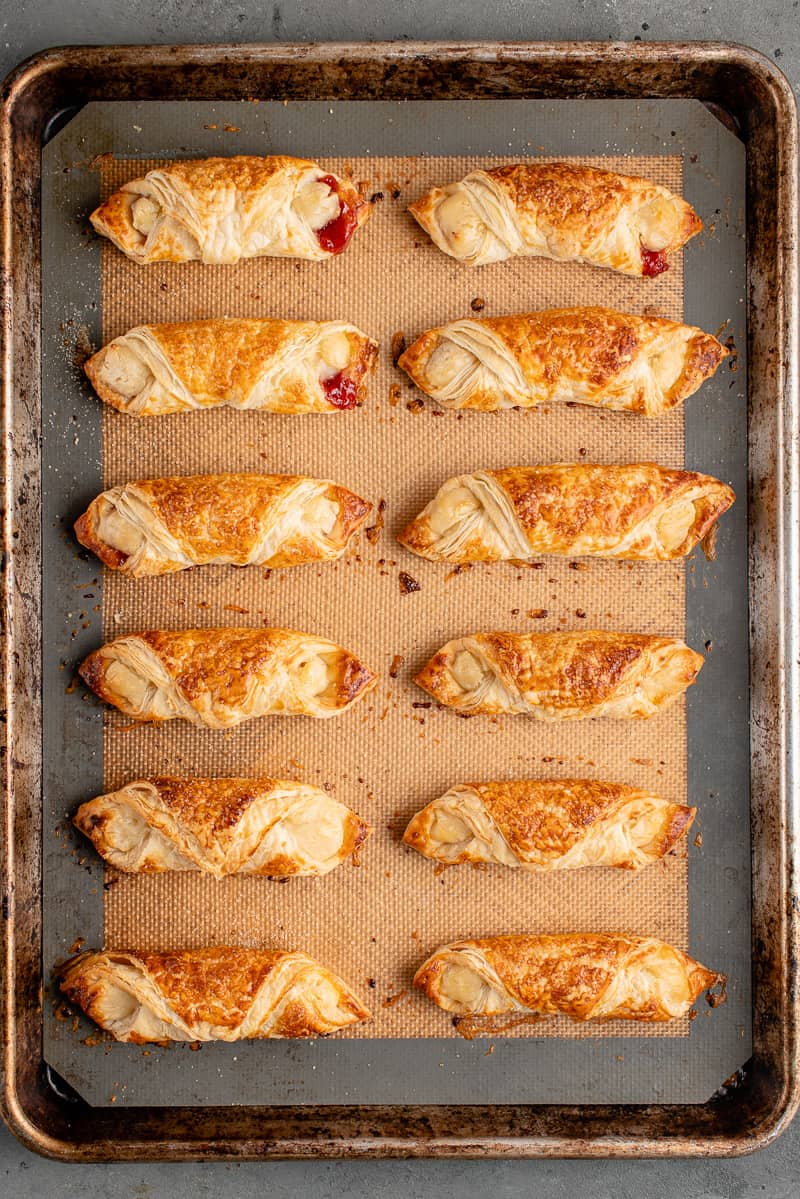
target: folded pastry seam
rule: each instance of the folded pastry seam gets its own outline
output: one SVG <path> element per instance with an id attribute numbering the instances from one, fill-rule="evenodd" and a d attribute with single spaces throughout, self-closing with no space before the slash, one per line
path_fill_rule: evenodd
<path id="1" fill-rule="evenodd" d="M 419 967 L 412 983 L 441 1008 L 458 1016 L 491 1016 L 520 1011 L 546 1016 L 565 1015 L 577 1021 L 616 1019 L 664 1021 L 684 1016 L 702 992 L 727 983 L 724 975 L 704 967 L 681 950 L 655 938 L 613 932 L 498 936 L 457 942 L 441 947 Z"/>
<path id="2" fill-rule="evenodd" d="M 140 1044 L 176 1041 L 235 1041 L 258 1038 L 284 1037 L 291 1038 L 325 1035 L 371 1016 L 341 978 L 302 952 L 219 946 L 162 953 L 85 952 L 67 961 L 59 971 L 60 987 L 65 996 L 118 1041 Z"/>
<path id="3" fill-rule="evenodd" d="M 648 718 L 677 699 L 694 681 L 705 659 L 677 638 L 593 630 L 569 632 L 520 634 L 507 632 L 479 633 L 446 643 L 423 668 L 414 680 L 440 703 L 466 713 L 527 714 L 543 720 L 577 719 L 591 717 Z"/>

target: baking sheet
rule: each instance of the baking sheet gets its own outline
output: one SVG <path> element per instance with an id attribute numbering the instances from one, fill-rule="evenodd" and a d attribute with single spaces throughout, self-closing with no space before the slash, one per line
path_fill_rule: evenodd
<path id="1" fill-rule="evenodd" d="M 673 271 L 650 286 L 578 267 L 522 262 L 470 273 L 429 248 L 402 210 L 403 201 L 467 167 L 465 162 L 353 162 L 385 199 L 348 254 L 332 264 L 251 263 L 229 271 L 176 266 L 141 273 L 112 250 L 103 252 L 103 339 L 143 320 L 213 315 L 348 316 L 384 342 L 382 369 L 367 407 L 342 421 L 296 420 L 254 414 L 246 442 L 236 413 L 205 413 L 200 434 L 181 418 L 164 418 L 152 432 L 110 413 L 104 419 L 103 485 L 138 475 L 206 469 L 273 469 L 329 475 L 387 506 L 383 539 L 337 567 L 253 579 L 260 572 L 204 571 L 136 584 L 107 578 L 102 601 L 106 636 L 149 624 L 288 623 L 333 635 L 385 672 L 395 654 L 405 659 L 396 681 L 337 722 L 265 721 L 227 737 L 174 727 L 122 733 L 116 716 L 106 721 L 105 772 L 80 781 L 91 793 L 136 774 L 163 771 L 291 774 L 327 783 L 379 828 L 358 869 L 278 887 L 255 880 L 105 879 L 108 943 L 144 948 L 219 939 L 300 944 L 342 972 L 372 1004 L 377 1020 L 362 1031 L 368 1037 L 435 1036 L 436 1068 L 428 1043 L 370 1042 L 370 1058 L 390 1054 L 377 1082 L 347 1043 L 235 1047 L 236 1078 L 215 1078 L 214 1059 L 230 1064 L 232 1051 L 210 1046 L 186 1062 L 184 1047 L 142 1055 L 125 1047 L 90 1046 L 73 1055 L 71 1079 L 96 1102 L 209 1101 L 410 1101 L 664 1098 L 671 1084 L 680 1098 L 703 1100 L 723 1077 L 711 1041 L 746 992 L 745 974 L 692 927 L 691 951 L 733 975 L 733 1003 L 692 1026 L 608 1029 L 553 1024 L 511 1047 L 507 1038 L 471 1045 L 439 1041 L 448 1018 L 406 991 L 413 966 L 441 940 L 478 932 L 626 926 L 686 944 L 686 865 L 679 855 L 635 877 L 603 870 L 549 879 L 466 870 L 435 877 L 431 864 L 398 847 L 398 835 L 409 813 L 460 778 L 582 774 L 653 786 L 675 799 L 686 795 L 683 708 L 636 727 L 591 722 L 562 727 L 457 720 L 451 713 L 409 707 L 426 698 L 409 683 L 414 670 L 441 641 L 468 629 L 590 626 L 681 633 L 684 625 L 684 569 L 607 563 L 580 570 L 546 561 L 541 571 L 475 570 L 445 582 L 445 572 L 404 554 L 390 539 L 444 477 L 459 470 L 526 460 L 682 461 L 682 416 L 651 423 L 582 409 L 508 414 L 487 439 L 485 417 L 408 411 L 409 387 L 392 408 L 388 386 L 402 382 L 384 353 L 389 336 L 464 314 L 477 296 L 485 301 L 484 314 L 589 300 L 680 317 L 680 273 Z M 454 106 L 382 105 L 384 127 L 365 129 L 363 105 L 161 106 L 152 141 L 188 152 L 215 152 L 189 139 L 223 130 L 222 152 L 266 152 L 262 137 L 242 145 L 245 122 L 310 155 L 380 148 L 408 152 L 404 139 L 442 137 L 431 110 L 445 110 L 450 142 L 433 150 L 481 151 L 474 125 L 464 118 L 461 144 L 452 145 Z M 678 112 L 699 148 L 698 123 L 716 146 L 702 162 L 707 183 L 721 181 L 720 144 L 728 135 L 694 104 L 634 105 L 593 103 L 594 148 L 651 151 L 656 130 L 671 129 L 664 151 L 678 148 Z M 710 620 L 715 644 L 689 709 L 734 630 L 746 639 L 743 570 L 737 588 L 713 577 L 744 550 L 743 510 L 724 530 L 714 569 L 695 562 L 686 575 L 689 639 Z M 508 153 L 585 153 L 569 136 L 575 105 L 481 104 L 480 135 L 537 131 Z M 722 374 L 702 391 L 702 425 L 688 441 L 688 462 L 736 482 L 737 449 L 708 418 L 715 401 L 726 414 L 745 378 Z M 736 313 L 730 256 L 719 254 L 719 227 L 694 250 L 704 312 L 685 316 L 713 330 Z M 105 106 L 87 112 L 89 152 L 124 152 L 127 108 L 114 129 Z M 72 623 L 76 641 L 98 642 L 99 589 L 92 560 Z M 97 404 L 83 391 L 73 437 L 98 449 Z M 716 781 L 713 749 L 691 745 L 689 789 Z M 670 153 L 631 167 L 679 188 L 680 156 Z M 747 858 L 724 845 L 731 892 L 741 898 Z M 96 753 L 99 713 L 76 694 L 72 699 Z M 89 172 L 74 163 L 77 140 L 52 180 L 75 184 Z M 718 224 L 741 259 L 737 212 L 720 208 Z M 91 851 L 77 844 L 72 860 L 89 868 L 96 907 L 102 889 Z M 582 1045 L 565 1079 L 565 1035 L 603 1037 Z M 746 819 L 746 759 L 729 802 Z M 66 364 L 78 328 L 67 326 L 52 364 Z M 401 598 L 396 579 L 401 568 L 417 577 L 421 591 Z M 634 113 L 639 123 L 636 147 L 618 139 Z M 701 803 L 702 848 L 694 846 L 692 867 L 705 861 L 705 805 Z M 711 895 L 716 882 L 692 878 L 692 897 Z M 374 287 L 374 261 L 391 263 L 385 286 Z M 509 1072 L 508 1063 L 533 1052 L 535 1068 Z M 746 747 L 746 674 L 737 730 Z M 684 190 L 706 219 L 715 215 L 692 194 L 689 168 Z M 71 1045 L 57 1019 L 51 1029 L 60 1050 Z M 286 1057 L 302 1068 L 299 1083 L 285 1078 Z M 55 467 L 68 499 L 63 443 Z M 82 180 L 88 207 L 97 193 L 97 177 Z M 101 934 L 84 919 L 79 934 L 96 944 Z M 738 661 L 732 646 L 725 685 L 726 699 Z M 640 1038 L 660 1045 L 657 1071 Z M 132 138 L 141 143 L 147 105 Z M 587 1071 L 598 1079 L 598 1090 L 587 1093 Z M 738 1056 L 747 1037 L 725 1044 Z M 735 197 L 732 179 L 723 181 L 726 200 Z M 527 612 L 549 613 L 533 624 Z M 711 931 L 705 910 L 699 932 Z"/>

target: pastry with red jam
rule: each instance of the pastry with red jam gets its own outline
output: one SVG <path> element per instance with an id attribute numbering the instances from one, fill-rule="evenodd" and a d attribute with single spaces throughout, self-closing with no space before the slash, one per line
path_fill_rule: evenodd
<path id="1" fill-rule="evenodd" d="M 85 371 L 101 399 L 119 411 L 135 416 L 152 416 L 224 406 L 240 409 L 286 413 L 333 412 L 358 407 L 364 400 L 367 377 L 375 362 L 378 344 L 353 325 L 342 321 L 292 321 L 276 319 L 218 319 L 139 326 L 110 342 L 84 364 Z"/>
<path id="2" fill-rule="evenodd" d="M 669 256 L 702 230 L 702 223 L 690 204 L 666 188 L 649 180 L 565 162 L 542 163 L 533 161 L 486 170 L 474 170 L 462 180 L 432 190 L 410 206 L 411 213 L 441 251 L 470 265 L 482 265 L 520 256 L 535 256 L 560 261 L 575 261 L 612 269 L 628 275 L 655 277 L 669 269 Z"/>
<path id="3" fill-rule="evenodd" d="M 371 206 L 352 181 L 327 172 L 315 162 L 286 156 L 237 156 L 173 162 L 126 183 L 91 214 L 91 225 L 137 263 L 199 261 L 209 264 L 234 264 L 243 259 L 267 256 L 322 260 L 344 252 L 357 228 L 370 216 Z"/>

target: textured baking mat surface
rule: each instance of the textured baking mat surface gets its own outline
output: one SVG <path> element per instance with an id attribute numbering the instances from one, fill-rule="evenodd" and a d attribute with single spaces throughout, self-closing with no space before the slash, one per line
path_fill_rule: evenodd
<path id="1" fill-rule="evenodd" d="M 414 811 L 457 782 L 522 777 L 588 777 L 652 788 L 672 800 L 686 801 L 685 705 L 682 701 L 649 722 L 597 721 L 547 724 L 521 718 L 462 718 L 429 702 L 412 677 L 437 647 L 455 635 L 482 630 L 542 631 L 583 627 L 684 635 L 684 565 L 544 559 L 525 569 L 502 564 L 460 572 L 421 560 L 400 547 L 394 536 L 450 475 L 482 468 L 555 461 L 684 463 L 683 413 L 653 420 L 570 405 L 494 414 L 441 412 L 392 363 L 391 342 L 455 318 L 589 303 L 683 318 L 682 256 L 656 281 L 625 278 L 606 271 L 529 259 L 471 270 L 441 254 L 413 222 L 406 205 L 426 191 L 493 160 L 443 157 L 327 159 L 324 168 L 352 174 L 376 200 L 373 217 L 342 256 L 322 264 L 263 258 L 224 268 L 190 264 L 138 267 L 106 242 L 102 252 L 102 330 L 104 342 L 139 324 L 220 316 L 350 320 L 381 342 L 379 364 L 365 405 L 355 412 L 297 417 L 223 410 L 137 421 L 108 410 L 103 414 L 103 486 L 139 478 L 225 471 L 296 473 L 337 480 L 384 510 L 339 563 L 272 572 L 220 566 L 135 582 L 106 571 L 103 589 L 104 638 L 144 629 L 244 625 L 288 626 L 332 638 L 358 653 L 381 676 L 377 690 L 340 719 L 266 718 L 223 733 L 179 723 L 133 728 L 116 712 L 104 720 L 104 785 L 109 790 L 148 774 L 271 776 L 319 784 L 360 813 L 375 830 L 357 860 L 322 878 L 276 882 L 232 877 L 220 882 L 195 873 L 140 876 L 109 872 L 104 900 L 106 945 L 117 948 L 154 950 L 222 943 L 303 948 L 343 975 L 372 1010 L 373 1020 L 342 1035 L 380 1038 L 456 1036 L 448 1017 L 409 987 L 415 968 L 439 943 L 500 933 L 620 930 L 651 934 L 688 948 L 686 848 L 638 874 L 601 868 L 546 874 L 462 867 L 441 872 L 399 840 Z M 555 1019 L 517 1030 L 517 1036 L 686 1036 L 689 1022 L 585 1025 Z M 641 175 L 681 192 L 681 158 L 576 159 Z M 158 163 L 114 159 L 102 169 L 103 196 Z M 403 595 L 400 572 L 412 576 L 420 589 Z"/>
<path id="2" fill-rule="evenodd" d="M 694 101 L 501 101 L 474 102 L 102 103 L 88 105 L 43 152 L 43 304 L 44 766 L 43 958 L 45 970 L 44 1055 L 59 1094 L 67 1084 L 94 1105 L 704 1102 L 750 1055 L 747 508 L 739 501 L 721 523 L 717 558 L 683 567 L 542 561 L 540 569 L 490 568 L 456 575 L 400 554 L 393 535 L 445 477 L 457 470 L 557 457 L 605 462 L 652 454 L 706 470 L 746 493 L 744 151 L 734 136 Z M 387 337 L 483 307 L 483 314 L 605 297 L 632 309 L 681 313 L 680 260 L 665 279 L 627 281 L 591 268 L 530 262 L 471 272 L 435 252 L 404 211 L 434 173 L 456 172 L 456 160 L 415 159 L 405 170 L 371 159 L 358 174 L 385 197 L 346 255 L 328 264 L 244 263 L 235 268 L 152 267 L 137 271 L 89 231 L 88 217 L 100 196 L 103 163 L 128 178 L 159 156 L 286 152 L 320 159 L 348 154 L 562 156 L 603 155 L 676 184 L 683 159 L 683 189 L 707 227 L 686 249 L 683 306 L 688 321 L 731 338 L 739 353 L 687 403 L 682 417 L 655 424 L 580 408 L 492 415 L 436 415 L 390 365 Z M 289 574 L 212 570 L 131 584 L 106 572 L 74 542 L 71 524 L 104 485 L 134 476 L 242 467 L 329 475 L 388 505 L 380 543 L 362 539 L 348 563 Z M 688 871 L 688 943 L 694 956 L 731 976 L 728 1003 L 714 1011 L 700 1001 L 696 1021 L 657 1030 L 539 1024 L 522 1037 L 462 1040 L 445 1014 L 408 992 L 413 967 L 445 937 L 509 930 L 627 925 L 686 943 Z M 113 1043 L 86 1019 L 60 1007 L 52 967 L 80 946 L 197 944 L 213 928 L 221 939 L 303 945 L 345 975 L 377 1016 L 357 1037 L 146 1048 Z M 79 802 L 133 775 L 155 771 L 237 773 L 246 768 L 328 783 L 377 829 L 360 861 L 317 883 L 116 878 L 68 822 Z M 104 410 L 78 366 L 87 348 L 139 321 L 221 314 L 346 315 L 384 341 L 381 369 L 364 410 L 294 419 L 222 412 L 136 423 Z M 381 688 L 344 718 L 322 723 L 273 718 L 227 736 L 174 726 L 124 730 L 75 680 L 76 666 L 105 636 L 151 623 L 167 626 L 287 622 L 338 637 L 382 673 Z M 637 876 L 606 871 L 547 878 L 500 871 L 450 870 L 443 875 L 399 844 L 406 816 L 457 780 L 523 776 L 616 776 L 698 804 L 698 817 L 684 853 Z M 710 652 L 685 709 L 636 726 L 465 720 L 431 707 L 410 681 L 417 666 L 448 636 L 480 628 L 626 627 L 681 632 L 683 594 L 688 642 Z M 400 569 L 420 582 L 420 592 L 400 596 Z"/>

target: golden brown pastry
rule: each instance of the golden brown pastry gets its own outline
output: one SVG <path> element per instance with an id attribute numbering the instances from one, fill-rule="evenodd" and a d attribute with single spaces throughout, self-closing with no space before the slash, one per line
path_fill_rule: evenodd
<path id="1" fill-rule="evenodd" d="M 370 215 L 371 207 L 350 180 L 339 178 L 313 162 L 286 156 L 260 157 L 238 156 L 173 162 L 125 184 L 90 215 L 93 227 L 137 263 L 198 261 L 214 264 L 234 264 L 243 258 L 274 256 L 319 260 L 329 258 L 345 249 L 354 232 Z"/>
<path id="2" fill-rule="evenodd" d="M 667 254 L 679 248 L 702 229 L 702 222 L 689 204 L 664 187 L 645 179 L 563 162 L 528 162 L 487 170 L 475 170 L 460 181 L 431 191 L 409 207 L 414 217 L 442 252 L 471 265 L 481 265 L 519 256 L 535 256 L 562 261 L 579 261 L 637 276 L 655 276 L 668 269 Z"/>
<path id="3" fill-rule="evenodd" d="M 715 371 L 728 352 L 715 338 L 699 329 L 654 316 L 636 316 L 601 307 L 579 307 L 484 319 L 462 319 L 424 333 L 399 357 L 399 364 L 420 388 L 445 408 L 490 411 L 515 407 L 530 408 L 542 403 L 570 402 L 658 417 L 692 395 Z"/>
<path id="4" fill-rule="evenodd" d="M 577 632 L 515 634 L 506 632 L 479 633 L 448 642 L 425 666 L 415 681 L 440 703 L 467 713 L 528 714 L 544 720 L 578 719 L 587 717 L 648 718 L 673 701 L 694 682 L 704 658 L 674 637 L 586 630 Z"/>
<path id="5" fill-rule="evenodd" d="M 535 871 L 570 869 L 596 865 L 636 869 L 663 858 L 688 831 L 697 809 L 665 800 L 650 792 L 619 784 L 587 780 L 522 780 L 457 785 L 414 815 L 402 839 L 425 856 L 448 865 L 463 863 L 493 863 Z"/>
<path id="6" fill-rule="evenodd" d="M 363 402 L 366 378 L 376 360 L 378 345 L 350 323 L 336 321 L 327 322 L 221 318 L 212 320 L 140 326 L 115 339 L 86 361 L 84 368 L 100 399 L 119 411 L 136 416 L 151 416 L 223 406 L 239 409 L 293 414 L 351 409 Z"/>
<path id="7" fill-rule="evenodd" d="M 346 710 L 378 680 L 358 658 L 331 641 L 293 630 L 266 628 L 213 628 L 172 632 L 156 630 L 119 637 L 86 657 L 78 670 L 86 683 L 105 701 L 136 721 L 161 721 L 180 717 L 200 726 L 219 729 L 231 728 L 251 719 L 273 714 L 306 715 L 325 718 Z"/>
<path id="8" fill-rule="evenodd" d="M 614 466 L 558 464 L 478 472 L 449 479 L 418 517 L 400 534 L 399 541 L 414 553 L 431 560 L 453 563 L 522 561 L 548 554 L 668 561 L 685 556 L 708 535 L 717 520 L 736 499 L 732 488 L 706 475 L 644 463 Z"/>
<path id="9" fill-rule="evenodd" d="M 502 936 L 459 942 L 442 947 L 419 968 L 413 983 L 444 1010 L 461 1015 L 491 1016 L 509 1012 L 532 1012 L 544 1016 L 565 1015 L 579 1022 L 594 1019 L 630 1019 L 664 1021 L 685 1015 L 700 993 L 725 980 L 723 976 L 707 969 L 678 949 L 656 939 L 617 933 L 578 933 L 547 936 Z"/>
<path id="10" fill-rule="evenodd" d="M 219 947 L 161 953 L 85 952 L 67 962 L 60 972 L 60 986 L 66 997 L 118 1041 L 140 1044 L 174 1041 L 235 1041 L 259 1038 L 295 1038 L 328 1034 L 371 1016 L 341 979 L 302 952 Z"/>
<path id="11" fill-rule="evenodd" d="M 81 804 L 72 823 L 91 840 L 99 855 L 119 870 L 145 873 L 200 870 L 219 878 L 236 873 L 276 878 L 327 874 L 357 850 L 371 830 L 355 813 L 320 789 L 309 784 L 265 778 L 164 778 L 136 780 L 116 791 Z"/>
<path id="12" fill-rule="evenodd" d="M 76 538 L 111 568 L 134 578 L 167 574 L 197 565 L 222 564 L 276 568 L 333 560 L 341 556 L 370 511 L 370 505 L 355 494 L 330 482 L 300 477 L 247 474 L 222 474 L 145 480 L 110 489 L 97 497 L 75 524 Z"/>

